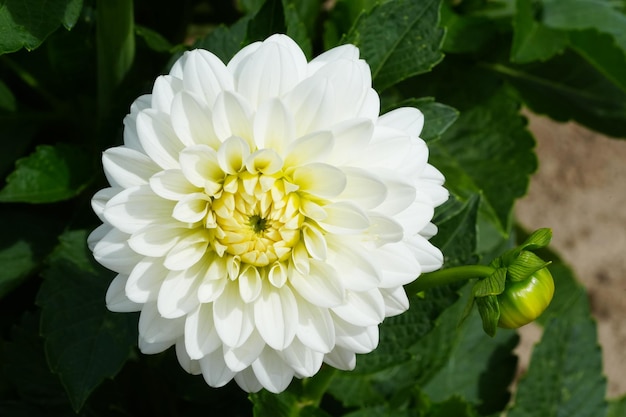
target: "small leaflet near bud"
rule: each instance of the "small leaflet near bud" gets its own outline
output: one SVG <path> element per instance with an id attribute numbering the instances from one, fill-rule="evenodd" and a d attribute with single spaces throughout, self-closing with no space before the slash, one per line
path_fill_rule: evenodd
<path id="1" fill-rule="evenodd" d="M 551 263 L 543 260 L 538 256 L 532 252 L 528 251 L 522 251 L 516 259 L 508 266 L 508 278 L 514 282 L 523 281 L 527 279 L 538 270 L 542 269 Z"/>
<path id="2" fill-rule="evenodd" d="M 495 336 L 500 316 L 500 310 L 498 301 L 496 296 L 487 296 L 474 299 L 482 320 L 483 326 L 483 330 L 491 337 Z"/>

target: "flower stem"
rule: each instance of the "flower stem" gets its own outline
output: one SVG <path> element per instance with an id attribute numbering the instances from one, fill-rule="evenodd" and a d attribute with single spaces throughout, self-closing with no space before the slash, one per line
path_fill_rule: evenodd
<path id="1" fill-rule="evenodd" d="M 418 293 L 432 288 L 466 280 L 474 278 L 485 277 L 491 275 L 495 270 L 494 268 L 483 265 L 466 265 L 439 270 L 421 275 L 418 279 L 408 286 L 407 289 L 410 292 Z"/>
<path id="2" fill-rule="evenodd" d="M 322 398 L 334 376 L 336 369 L 332 367 L 324 365 L 322 368 L 314 377 L 306 379 L 303 383 L 303 397 L 305 400 L 306 405 L 319 406 Z"/>

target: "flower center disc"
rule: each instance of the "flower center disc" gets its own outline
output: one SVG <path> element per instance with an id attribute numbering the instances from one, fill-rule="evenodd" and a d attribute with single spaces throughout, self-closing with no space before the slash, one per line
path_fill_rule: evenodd
<path id="1" fill-rule="evenodd" d="M 245 172 L 226 176 L 222 193 L 214 198 L 212 208 L 207 217 L 207 227 L 215 229 L 214 248 L 220 257 L 225 253 L 240 257 L 241 261 L 254 266 L 261 267 L 266 266 L 276 261 L 284 261 L 290 256 L 292 249 L 300 240 L 300 230 L 305 217 L 300 213 L 300 199 L 297 193 L 289 190 L 289 185 L 283 178 L 260 174 L 252 174 Z"/>

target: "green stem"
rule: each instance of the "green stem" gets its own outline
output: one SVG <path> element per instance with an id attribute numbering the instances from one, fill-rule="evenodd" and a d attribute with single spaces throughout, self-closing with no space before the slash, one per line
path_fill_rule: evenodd
<path id="1" fill-rule="evenodd" d="M 304 406 L 308 405 L 319 406 L 321 400 L 336 372 L 335 368 L 325 365 L 322 368 L 314 377 L 306 379 L 303 383 L 303 400 L 300 404 Z"/>
<path id="2" fill-rule="evenodd" d="M 410 292 L 417 293 L 436 287 L 475 278 L 485 277 L 491 275 L 495 270 L 494 268 L 483 265 L 469 265 L 465 266 L 461 266 L 444 269 L 424 274 L 406 288 Z"/>

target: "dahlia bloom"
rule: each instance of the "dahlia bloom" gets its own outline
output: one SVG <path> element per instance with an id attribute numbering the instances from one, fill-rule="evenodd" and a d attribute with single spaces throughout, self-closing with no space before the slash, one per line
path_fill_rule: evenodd
<path id="1" fill-rule="evenodd" d="M 403 287 L 424 272 L 436 270 L 442 265 L 442 253 L 427 240 L 437 232 L 431 221 L 434 209 L 448 198 L 441 173 L 427 163 L 428 149 L 419 137 L 424 119 L 416 108 L 401 108 L 380 116 L 379 96 L 371 87 L 371 71 L 355 46 L 343 44 L 308 62 L 300 48 L 288 36 L 276 35 L 243 48 L 227 65 L 205 49 L 184 53 L 168 74 L 157 78 L 151 93 L 137 98 L 124 122 L 124 145 L 104 151 L 103 166 L 110 185 L 93 196 L 92 206 L 103 223 L 88 237 L 96 261 L 117 273 L 106 295 L 108 309 L 118 312 L 139 311 L 139 349 L 146 354 L 159 353 L 175 344 L 178 360 L 187 373 L 202 374 L 210 386 L 219 387 L 234 379 L 244 390 L 282 392 L 292 379 L 313 376 L 324 363 L 343 370 L 354 369 L 357 353 L 370 353 L 378 344 L 378 326 L 386 317 L 403 313 L 410 306 Z"/>

